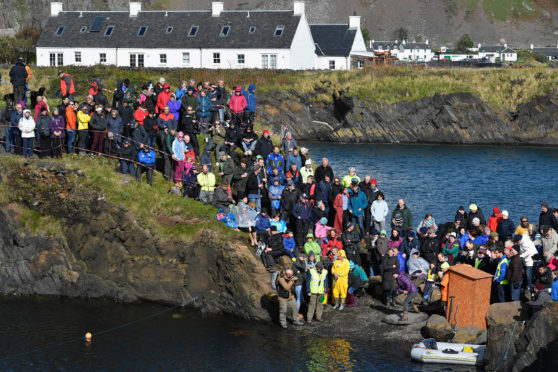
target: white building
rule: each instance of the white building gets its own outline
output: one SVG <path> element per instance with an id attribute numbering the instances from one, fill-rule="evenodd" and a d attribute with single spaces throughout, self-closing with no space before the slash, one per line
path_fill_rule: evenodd
<path id="1" fill-rule="evenodd" d="M 392 41 L 382 41 L 370 40 L 370 49 L 374 52 L 383 52 L 390 51 L 391 56 L 396 58 L 398 57 L 399 49 L 399 44 L 398 40 Z"/>
<path id="2" fill-rule="evenodd" d="M 534 53 L 544 55 L 547 57 L 549 61 L 557 61 L 558 59 L 558 45 L 549 47 L 536 47 L 532 44 L 531 43 L 530 48 L 531 52 Z"/>
<path id="3" fill-rule="evenodd" d="M 510 48 L 508 48 L 507 44 L 495 46 L 485 46 L 479 43 L 478 48 L 478 54 L 480 60 L 487 60 L 493 63 L 498 62 L 513 62 L 517 61 L 517 51 Z"/>
<path id="4" fill-rule="evenodd" d="M 432 61 L 434 54 L 430 48 L 428 40 L 424 43 L 408 43 L 404 40 L 399 46 L 398 59 L 402 61 L 428 62 Z"/>
<path id="5" fill-rule="evenodd" d="M 323 24 L 311 25 L 310 28 L 315 45 L 316 63 L 316 68 L 320 69 L 341 70 L 349 70 L 353 68 L 362 68 L 366 60 L 371 60 L 374 54 L 367 51 L 360 25 L 360 16 L 349 16 L 349 24 Z"/>
<path id="6" fill-rule="evenodd" d="M 68 65 L 87 66 L 102 64 L 124 67 L 191 68 L 224 68 L 301 69 L 312 69 L 316 67 L 315 46 L 305 14 L 305 2 L 295 1 L 293 10 L 232 11 L 224 9 L 223 2 L 213 2 L 211 11 L 142 11 L 140 2 L 131 2 L 129 11 L 64 11 L 61 2 L 51 2 L 51 16 L 36 46 L 37 66 L 59 66 Z"/>

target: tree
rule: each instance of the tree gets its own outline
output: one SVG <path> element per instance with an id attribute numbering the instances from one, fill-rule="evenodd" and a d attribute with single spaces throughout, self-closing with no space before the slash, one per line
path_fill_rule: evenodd
<path id="1" fill-rule="evenodd" d="M 400 41 L 405 40 L 407 40 L 409 37 L 409 31 L 404 27 L 399 27 L 399 28 L 395 30 L 393 34 L 393 38 Z"/>
<path id="2" fill-rule="evenodd" d="M 473 43 L 469 35 L 468 34 L 464 34 L 457 42 L 456 45 L 456 49 L 459 51 L 465 51 L 469 48 L 472 48 L 474 44 Z"/>
<path id="3" fill-rule="evenodd" d="M 361 29 L 363 38 L 366 44 L 367 43 L 369 42 L 371 38 L 370 35 L 370 30 L 364 27 Z"/>

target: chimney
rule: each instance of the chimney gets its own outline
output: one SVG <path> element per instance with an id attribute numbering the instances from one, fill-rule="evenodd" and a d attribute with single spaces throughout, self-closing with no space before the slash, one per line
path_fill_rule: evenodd
<path id="1" fill-rule="evenodd" d="M 130 17 L 137 17 L 140 12 L 141 12 L 142 8 L 142 3 L 140 2 L 130 2 Z"/>
<path id="2" fill-rule="evenodd" d="M 481 47 L 481 43 L 478 43 L 478 49 L 482 48 Z"/>
<path id="3" fill-rule="evenodd" d="M 530 44 L 530 48 L 531 50 L 534 49 L 534 45 L 532 44 Z"/>
<path id="4" fill-rule="evenodd" d="M 373 40 L 369 40 L 369 48 L 372 49 L 373 49 L 373 43 L 374 41 Z"/>
<path id="5" fill-rule="evenodd" d="M 224 9 L 224 3 L 219 1 L 216 1 L 212 2 L 212 17 L 220 17 L 220 16 Z"/>
<path id="6" fill-rule="evenodd" d="M 504 43 L 504 48 L 507 48 L 507 43 Z"/>
<path id="7" fill-rule="evenodd" d="M 426 39 L 426 45 L 429 45 L 429 41 L 430 40 Z"/>
<path id="8" fill-rule="evenodd" d="M 294 1 L 293 9 L 295 17 L 296 16 L 305 16 L 305 2 L 303 1 Z"/>
<path id="9" fill-rule="evenodd" d="M 361 17 L 359 16 L 349 16 L 349 28 L 355 28 L 360 29 L 360 21 Z"/>
<path id="10" fill-rule="evenodd" d="M 63 11 L 63 3 L 61 2 L 52 2 L 50 3 L 51 7 L 51 17 L 56 17 L 60 14 L 59 13 Z"/>

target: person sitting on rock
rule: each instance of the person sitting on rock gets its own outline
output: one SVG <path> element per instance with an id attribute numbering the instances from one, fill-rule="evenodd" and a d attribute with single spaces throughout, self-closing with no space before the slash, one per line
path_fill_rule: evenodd
<path id="1" fill-rule="evenodd" d="M 296 259 L 298 255 L 295 249 L 295 241 L 293 232 L 290 230 L 286 230 L 285 234 L 283 234 L 283 248 L 287 255 L 288 254 L 291 259 Z"/>
<path id="2" fill-rule="evenodd" d="M 540 283 L 535 286 L 534 291 L 534 299 L 527 302 L 532 315 L 533 314 L 541 310 L 544 306 L 552 300 L 551 295 L 548 288 L 546 288 Z"/>
<path id="3" fill-rule="evenodd" d="M 400 321 L 404 322 L 408 320 L 408 307 L 410 303 L 412 304 L 414 313 L 418 313 L 419 311 L 418 307 L 413 303 L 414 298 L 418 295 L 418 289 L 405 272 L 400 272 L 398 273 L 394 273 L 393 276 L 396 282 L 398 288 L 398 292 L 403 294 L 406 296 L 403 302 L 403 312 Z"/>
<path id="4" fill-rule="evenodd" d="M 275 264 L 281 256 L 286 254 L 283 248 L 283 241 L 282 234 L 278 231 L 277 226 L 272 225 L 270 228 L 270 232 L 266 239 L 266 249 L 262 253 L 261 258 L 264 265 L 269 272 L 275 272 Z"/>

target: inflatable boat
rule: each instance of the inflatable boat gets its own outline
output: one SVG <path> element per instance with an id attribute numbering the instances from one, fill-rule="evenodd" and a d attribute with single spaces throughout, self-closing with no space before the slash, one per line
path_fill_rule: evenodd
<path id="1" fill-rule="evenodd" d="M 460 344 L 437 342 L 433 339 L 426 339 L 419 343 L 414 345 L 411 351 L 411 359 L 417 361 L 427 363 L 453 364 L 470 365 L 481 365 L 485 364 L 484 356 L 485 354 L 485 345 Z"/>

